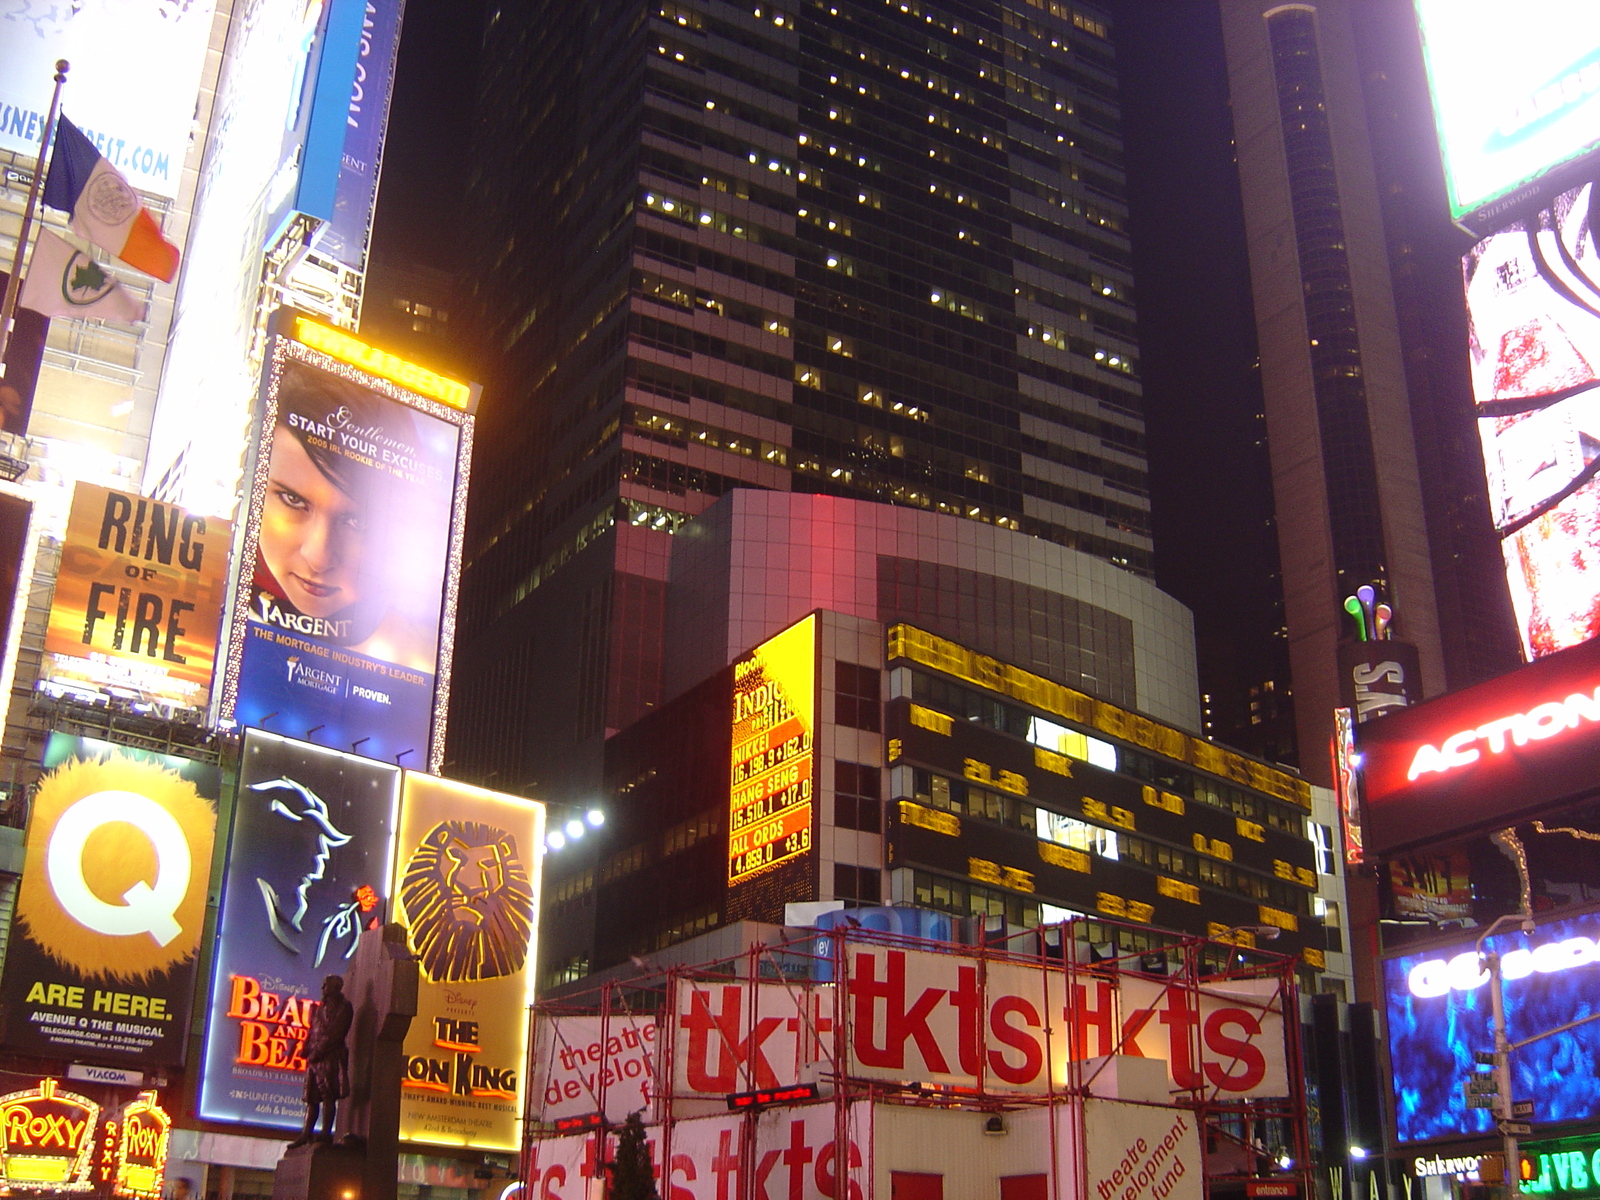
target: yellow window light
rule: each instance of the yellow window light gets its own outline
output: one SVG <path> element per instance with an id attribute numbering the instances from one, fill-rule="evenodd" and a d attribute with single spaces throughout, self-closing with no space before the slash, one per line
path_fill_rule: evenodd
<path id="1" fill-rule="evenodd" d="M 294 322 L 292 336 L 298 341 L 329 356 L 461 411 L 469 410 L 473 389 L 468 385 L 372 346 L 344 332 L 298 316 Z"/>

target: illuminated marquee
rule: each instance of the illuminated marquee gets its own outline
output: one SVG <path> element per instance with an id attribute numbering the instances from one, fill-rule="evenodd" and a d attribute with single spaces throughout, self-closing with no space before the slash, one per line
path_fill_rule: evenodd
<path id="1" fill-rule="evenodd" d="M 293 336 L 297 341 L 332 357 L 461 411 L 471 411 L 475 390 L 469 385 L 452 379 L 395 355 L 372 346 L 344 332 L 298 316 L 293 323 Z"/>
<path id="2" fill-rule="evenodd" d="M 87 1191 L 93 1189 L 92 1158 L 101 1107 L 93 1101 L 75 1093 L 58 1090 L 57 1080 L 46 1078 L 32 1088 L 0 1096 L 0 1173 L 8 1189 L 27 1191 Z"/>
<path id="3" fill-rule="evenodd" d="M 1413 782 L 1423 775 L 1432 772 L 1441 773 L 1476 763 L 1483 756 L 1476 744 L 1481 742 L 1491 754 L 1503 754 L 1509 743 L 1518 747 L 1557 736 L 1586 722 L 1600 722 L 1600 686 L 1592 694 L 1574 693 L 1561 700 L 1550 700 L 1532 707 L 1529 711 L 1495 719 L 1471 729 L 1459 731 L 1446 738 L 1437 746 L 1426 743 L 1419 747 L 1408 771 L 1408 779 Z"/>
<path id="4" fill-rule="evenodd" d="M 810 615 L 757 648 L 734 666 L 729 828 L 729 883 L 736 884 L 808 852 L 811 846 L 816 676 L 816 617 Z"/>
<path id="5" fill-rule="evenodd" d="M 163 1188 L 171 1125 L 170 1116 L 157 1104 L 156 1092 L 144 1092 L 124 1110 L 121 1135 L 117 1143 L 114 1195 L 132 1200 L 159 1200 Z"/>

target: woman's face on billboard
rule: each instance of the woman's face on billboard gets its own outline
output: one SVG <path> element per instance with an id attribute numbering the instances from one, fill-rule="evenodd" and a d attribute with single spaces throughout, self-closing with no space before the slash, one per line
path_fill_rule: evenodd
<path id="1" fill-rule="evenodd" d="M 318 468 L 298 438 L 281 424 L 274 433 L 259 540 L 261 557 L 295 608 L 307 616 L 328 617 L 360 600 L 359 580 L 369 516 L 360 503 L 342 490 Z"/>

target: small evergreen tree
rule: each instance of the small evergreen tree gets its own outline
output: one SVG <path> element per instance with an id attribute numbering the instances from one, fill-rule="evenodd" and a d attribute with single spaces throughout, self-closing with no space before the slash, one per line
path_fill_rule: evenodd
<path id="1" fill-rule="evenodd" d="M 638 1112 L 629 1114 L 618 1135 L 614 1159 L 611 1165 L 611 1185 L 608 1200 L 660 1200 L 651 1163 L 645 1127 Z"/>

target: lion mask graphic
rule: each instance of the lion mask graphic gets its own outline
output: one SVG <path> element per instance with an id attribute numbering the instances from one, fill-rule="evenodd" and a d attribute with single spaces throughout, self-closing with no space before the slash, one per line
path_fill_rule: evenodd
<path id="1" fill-rule="evenodd" d="M 517 973 L 523 966 L 531 939 L 534 902 L 528 871 L 518 855 L 515 837 L 507 831 L 479 822 L 443 821 L 430 830 L 409 859 L 400 889 L 413 947 L 430 982 L 458 983 L 496 978 Z"/>

